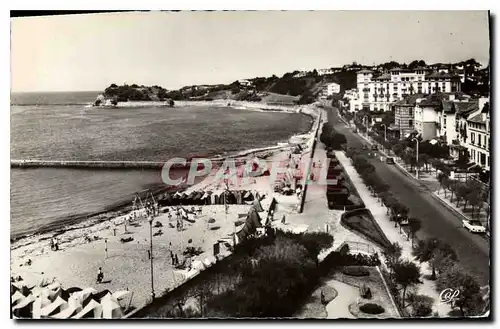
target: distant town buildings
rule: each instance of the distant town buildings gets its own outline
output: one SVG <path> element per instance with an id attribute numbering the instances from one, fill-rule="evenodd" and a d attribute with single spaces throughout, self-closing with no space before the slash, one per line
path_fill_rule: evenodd
<path id="1" fill-rule="evenodd" d="M 322 98 L 326 98 L 335 94 L 339 94 L 340 92 L 340 85 L 332 82 L 333 83 L 327 83 L 327 84 L 323 86 L 320 97 L 321 96 Z"/>
<path id="2" fill-rule="evenodd" d="M 358 110 L 379 111 L 390 111 L 392 103 L 403 99 L 403 96 L 422 93 L 427 94 L 432 94 L 441 92 L 447 93 L 460 91 L 460 77 L 446 72 L 431 71 L 427 68 L 422 67 L 411 70 L 395 68 L 386 73 L 378 74 L 371 70 L 364 69 L 357 72 L 357 89 L 358 95 L 357 99 L 352 100 L 353 105 L 351 107 L 354 111 Z"/>

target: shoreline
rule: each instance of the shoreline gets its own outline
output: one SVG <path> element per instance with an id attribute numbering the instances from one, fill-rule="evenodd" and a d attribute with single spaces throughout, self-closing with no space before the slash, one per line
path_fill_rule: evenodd
<path id="1" fill-rule="evenodd" d="M 169 259 L 170 251 L 183 257 L 186 247 L 190 246 L 201 250 L 202 254 L 193 257 L 192 261 L 205 262 L 213 259 L 213 244 L 231 240 L 237 225 L 241 225 L 241 215 L 247 213 L 251 205 L 247 204 L 233 204 L 226 208 L 223 204 L 203 205 L 203 213 L 192 218 L 184 223 L 185 227 L 179 232 L 173 225 L 175 219 L 162 212 L 154 220 L 163 224 L 164 233 L 153 235 L 154 244 L 154 266 L 150 261 L 147 256 L 150 249 L 151 231 L 149 223 L 144 219 L 125 225 L 125 217 L 131 214 L 123 209 L 119 212 L 110 212 L 99 216 L 92 222 L 86 221 L 59 231 L 33 235 L 11 244 L 10 271 L 12 276 L 21 276 L 26 283 L 36 286 L 45 280 L 55 280 L 65 287 L 90 287 L 112 291 L 129 290 L 134 294 L 128 303 L 137 310 L 150 302 L 151 281 L 150 276 L 152 265 L 154 269 L 154 289 L 158 296 L 162 296 L 191 278 L 187 269 L 181 270 L 175 268 Z M 262 175 L 236 188 L 265 196 L 262 205 L 266 208 L 275 197 L 278 202 L 274 223 L 286 214 L 296 214 L 300 201 L 295 194 L 290 196 L 276 194 L 268 176 Z M 279 162 L 287 160 L 294 145 L 286 144 L 256 149 L 244 150 L 231 154 L 232 159 L 251 155 Z M 311 104 L 305 112 L 317 113 L 309 134 L 294 135 L 303 147 L 301 158 L 305 155 L 305 162 L 315 137 L 315 130 L 319 123 L 319 108 Z M 183 186 L 177 188 L 200 191 L 220 190 L 219 184 L 213 180 L 212 172 L 190 186 Z M 98 286 L 95 282 L 95 270 L 100 267 L 104 270 L 106 281 Z M 51 251 L 48 239 L 56 233 L 60 250 Z M 125 243 L 121 240 L 126 237 L 133 237 L 133 242 Z M 223 243 L 221 253 L 225 255 L 229 251 Z M 261 219 L 268 216 L 263 212 Z"/>
<path id="2" fill-rule="evenodd" d="M 24 246 L 65 234 L 72 231 L 88 229 L 103 224 L 123 215 L 130 211 L 131 205 L 131 200 L 124 199 L 113 204 L 105 206 L 102 210 L 90 213 L 77 214 L 69 216 L 62 217 L 60 221 L 43 226 L 35 232 L 21 233 L 10 237 L 11 243 L 11 251 Z M 246 158 L 250 156 L 259 156 L 263 158 L 271 157 L 276 154 L 297 144 L 308 144 L 313 137 L 318 121 L 319 116 L 314 103 L 306 106 L 296 106 L 293 113 L 301 113 L 311 117 L 312 121 L 311 127 L 307 133 L 297 133 L 288 138 L 287 143 L 278 143 L 275 145 L 231 152 L 225 155 L 219 155 L 208 157 L 211 161 L 224 161 L 230 159 Z M 202 177 L 202 179 L 189 186 L 185 185 L 179 186 L 160 186 L 151 189 L 152 194 L 156 197 L 162 193 L 169 192 L 183 191 L 189 189 L 196 189 L 204 179 L 206 177 Z M 268 106 L 267 104 L 261 103 L 251 103 L 256 107 Z M 207 102 L 192 102 L 205 106 Z M 236 102 L 240 104 L 249 102 Z M 206 189 L 206 186 L 199 189 Z M 191 104 L 183 106 L 190 106 Z"/>

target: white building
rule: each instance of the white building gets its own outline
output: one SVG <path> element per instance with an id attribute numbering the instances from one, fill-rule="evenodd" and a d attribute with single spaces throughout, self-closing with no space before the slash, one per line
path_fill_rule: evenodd
<path id="1" fill-rule="evenodd" d="M 339 94 L 340 92 L 340 85 L 332 82 L 333 83 L 329 83 L 323 86 L 323 90 L 322 91 L 323 95 L 330 96 L 334 94 Z"/>
<path id="2" fill-rule="evenodd" d="M 397 69 L 393 69 L 376 77 L 373 71 L 369 70 L 360 70 L 357 74 L 357 79 L 358 99 L 354 103 L 353 107 L 357 110 L 365 109 L 371 111 L 390 111 L 392 103 L 403 98 L 404 95 L 410 95 L 419 93 L 432 94 L 440 92 L 449 93 L 460 91 L 460 77 L 446 73 L 432 72 L 425 68 L 416 68 L 415 70 Z"/>
<path id="3" fill-rule="evenodd" d="M 334 74 L 336 72 L 332 69 L 321 69 L 317 71 L 319 76 Z"/>
<path id="4" fill-rule="evenodd" d="M 243 86 L 252 86 L 252 82 L 248 80 L 244 79 L 240 79 L 242 80 L 238 80 L 238 83 Z"/>
<path id="5" fill-rule="evenodd" d="M 489 106 L 487 106 L 479 113 L 469 116 L 467 120 L 467 131 L 468 137 L 466 146 L 469 152 L 470 160 L 485 169 L 490 171 L 490 121 Z"/>

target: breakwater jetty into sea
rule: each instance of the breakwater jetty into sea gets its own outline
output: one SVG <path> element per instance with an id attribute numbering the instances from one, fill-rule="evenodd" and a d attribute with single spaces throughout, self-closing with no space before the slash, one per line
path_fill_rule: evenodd
<path id="1" fill-rule="evenodd" d="M 11 168 L 32 168 L 51 167 L 55 168 L 108 169 L 162 169 L 166 162 L 158 161 L 115 161 L 93 160 L 83 161 L 85 160 L 41 160 L 37 159 L 21 160 L 12 159 L 11 162 Z M 280 143 L 276 146 L 259 148 L 244 151 L 231 155 L 212 157 L 209 158 L 213 165 L 222 164 L 227 159 L 234 159 L 237 161 L 249 156 L 256 156 L 266 152 L 283 150 L 284 149 L 288 149 L 292 146 L 287 143 Z M 191 164 L 194 158 L 186 159 L 186 165 L 175 163 L 170 167 L 175 168 L 188 168 Z"/>
<path id="2" fill-rule="evenodd" d="M 111 169 L 134 168 L 156 169 L 164 166 L 165 162 L 141 161 L 88 161 L 66 160 L 11 160 L 11 168 L 30 168 L 45 167 L 78 168 L 96 168 Z"/>

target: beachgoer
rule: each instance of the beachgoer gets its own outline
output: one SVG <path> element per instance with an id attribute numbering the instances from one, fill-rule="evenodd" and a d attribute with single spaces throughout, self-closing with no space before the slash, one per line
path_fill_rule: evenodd
<path id="1" fill-rule="evenodd" d="M 103 279 L 104 275 L 101 267 L 100 266 L 98 271 L 97 278 L 97 283 L 101 283 Z"/>
<path id="2" fill-rule="evenodd" d="M 282 224 L 285 224 L 286 222 L 286 218 L 284 213 L 281 221 Z"/>
<path id="3" fill-rule="evenodd" d="M 147 250 L 148 255 L 148 259 L 151 259 L 151 254 L 150 250 Z"/>
<path id="4" fill-rule="evenodd" d="M 179 265 L 179 262 L 177 254 L 175 254 L 174 257 L 174 261 L 176 266 Z"/>

